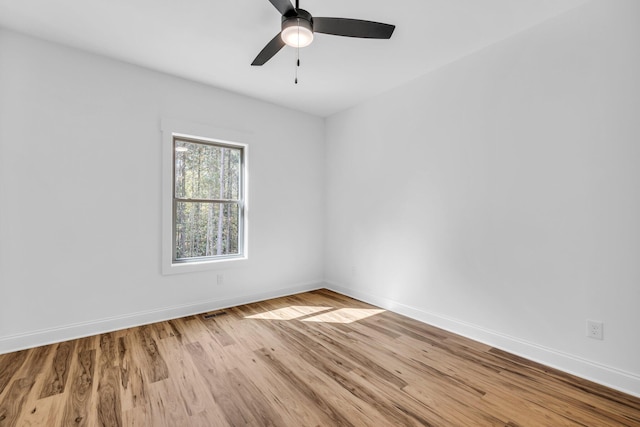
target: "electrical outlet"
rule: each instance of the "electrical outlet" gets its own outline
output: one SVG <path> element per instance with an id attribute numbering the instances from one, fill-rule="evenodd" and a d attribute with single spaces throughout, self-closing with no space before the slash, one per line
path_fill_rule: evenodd
<path id="1" fill-rule="evenodd" d="M 590 320 L 587 320 L 587 336 L 594 339 L 603 340 L 603 322 Z"/>
<path id="2" fill-rule="evenodd" d="M 217 274 L 217 285 L 223 285 L 224 283 L 224 278 L 223 274 Z"/>

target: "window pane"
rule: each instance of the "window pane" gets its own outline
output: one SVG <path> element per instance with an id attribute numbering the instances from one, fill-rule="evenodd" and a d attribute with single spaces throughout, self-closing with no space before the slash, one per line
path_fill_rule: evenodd
<path id="1" fill-rule="evenodd" d="M 232 148 L 197 143 L 176 139 L 175 144 L 175 192 L 176 198 L 187 199 L 226 199 L 235 200 L 239 199 L 241 166 L 241 150 Z"/>
<path id="2" fill-rule="evenodd" d="M 183 259 L 187 258 L 239 254 L 239 224 L 239 204 L 231 203 L 176 202 L 175 251 L 175 259 Z"/>

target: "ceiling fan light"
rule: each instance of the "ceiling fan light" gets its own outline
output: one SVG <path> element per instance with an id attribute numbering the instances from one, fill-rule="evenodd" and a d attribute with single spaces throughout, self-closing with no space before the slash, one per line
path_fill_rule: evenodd
<path id="1" fill-rule="evenodd" d="M 284 23 L 281 33 L 281 37 L 285 44 L 294 47 L 306 47 L 314 40 L 314 34 L 310 22 L 304 19 L 294 18 Z"/>

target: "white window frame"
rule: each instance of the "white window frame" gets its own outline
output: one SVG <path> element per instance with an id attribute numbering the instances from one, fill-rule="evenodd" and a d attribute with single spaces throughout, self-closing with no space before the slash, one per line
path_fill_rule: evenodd
<path id="1" fill-rule="evenodd" d="M 163 161 L 162 176 L 162 271 L 162 275 L 222 269 L 242 266 L 248 259 L 249 212 L 248 205 L 249 146 L 250 134 L 245 132 L 214 127 L 204 124 L 192 123 L 169 119 L 161 119 Z M 191 139 L 242 148 L 244 153 L 244 167 L 242 184 L 243 202 L 242 229 L 240 246 L 243 254 L 226 257 L 215 257 L 190 261 L 174 261 L 174 137 Z"/>

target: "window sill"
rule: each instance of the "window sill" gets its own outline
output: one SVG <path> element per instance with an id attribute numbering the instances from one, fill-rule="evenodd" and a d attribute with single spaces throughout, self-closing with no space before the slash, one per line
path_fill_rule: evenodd
<path id="1" fill-rule="evenodd" d="M 184 273 L 221 270 L 233 268 L 245 267 L 248 262 L 248 257 L 237 257 L 235 258 L 228 258 L 216 260 L 207 260 L 199 261 L 164 264 L 162 270 L 162 275 L 168 275 Z"/>

